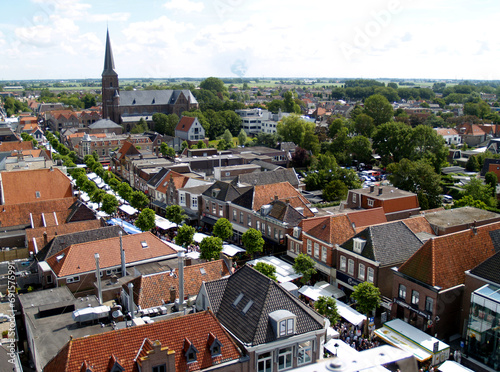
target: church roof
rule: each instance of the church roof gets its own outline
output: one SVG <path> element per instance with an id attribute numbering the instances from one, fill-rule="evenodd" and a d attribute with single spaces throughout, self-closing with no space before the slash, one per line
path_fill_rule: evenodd
<path id="1" fill-rule="evenodd" d="M 120 128 L 122 127 L 111 120 L 107 119 L 101 119 L 90 125 L 89 126 L 90 129 L 94 129 L 111 128 Z"/>
<path id="2" fill-rule="evenodd" d="M 109 30 L 107 31 L 106 42 L 105 59 L 103 73 L 102 71 L 102 76 L 111 75 L 117 75 L 117 73 L 113 70 L 115 69 L 113 56 L 111 46 L 109 35 Z"/>
<path id="3" fill-rule="evenodd" d="M 191 104 L 196 104 L 197 100 L 191 92 L 190 90 L 141 90 L 137 91 L 120 91 L 120 106 L 143 106 L 158 105 L 175 104 L 182 93 Z"/>

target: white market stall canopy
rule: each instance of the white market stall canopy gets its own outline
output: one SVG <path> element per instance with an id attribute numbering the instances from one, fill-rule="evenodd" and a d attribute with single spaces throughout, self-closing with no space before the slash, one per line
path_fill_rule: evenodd
<path id="1" fill-rule="evenodd" d="M 458 363 L 454 361 L 448 360 L 443 363 L 443 364 L 439 366 L 438 370 L 442 372 L 473 372 L 473 370 L 469 369 Z"/>
<path id="2" fill-rule="evenodd" d="M 336 302 L 339 315 L 350 323 L 354 325 L 358 325 L 362 324 L 363 321 L 366 320 L 366 316 L 360 313 L 354 309 L 340 301 Z"/>
<path id="3" fill-rule="evenodd" d="M 325 281 L 321 281 L 314 284 L 315 289 L 316 288 L 320 288 L 329 292 L 333 294 L 331 295 L 336 298 L 341 298 L 345 296 L 345 293 L 340 289 L 330 284 Z"/>
<path id="4" fill-rule="evenodd" d="M 394 319 L 384 324 L 382 328 L 375 330 L 375 333 L 385 341 L 401 349 L 412 353 L 418 361 L 422 362 L 427 360 L 432 359 L 432 365 L 445 361 L 449 358 L 450 346 L 425 333 L 405 322 L 399 319 Z M 437 342 L 437 352 L 434 354 L 434 347 Z"/>
<path id="5" fill-rule="evenodd" d="M 155 216 L 155 222 L 156 226 L 164 230 L 168 230 L 169 229 L 177 226 L 176 224 L 160 216 L 156 215 Z"/>
<path id="6" fill-rule="evenodd" d="M 196 260 L 200 258 L 200 252 L 194 251 L 192 251 L 186 254 L 187 259 L 188 258 Z"/>
<path id="7" fill-rule="evenodd" d="M 87 175 L 88 179 L 93 180 L 99 176 L 97 174 L 92 172 L 93 173 L 88 173 Z"/>
<path id="8" fill-rule="evenodd" d="M 119 209 L 123 211 L 124 212 L 129 215 L 133 215 L 138 212 L 138 210 L 129 205 L 125 204 L 123 204 L 119 206 Z"/>
<path id="9" fill-rule="evenodd" d="M 226 255 L 226 256 L 233 257 L 237 254 L 246 252 L 246 250 L 233 244 L 223 244 L 223 246 L 222 253 Z"/>
<path id="10" fill-rule="evenodd" d="M 202 233 L 195 233 L 193 237 L 193 240 L 197 243 L 201 243 L 201 241 L 205 238 L 210 236 Z"/>
<path id="11" fill-rule="evenodd" d="M 266 256 L 247 262 L 248 265 L 255 266 L 259 262 L 263 262 L 272 265 L 276 267 L 276 276 L 279 283 L 291 281 L 303 277 L 299 274 L 296 274 L 291 264 L 288 263 L 276 257 L 270 256 Z"/>

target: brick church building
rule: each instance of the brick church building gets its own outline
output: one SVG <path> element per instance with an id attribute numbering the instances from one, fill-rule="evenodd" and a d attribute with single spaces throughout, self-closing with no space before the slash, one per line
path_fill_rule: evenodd
<path id="1" fill-rule="evenodd" d="M 126 132 L 129 132 L 133 125 L 143 118 L 146 122 L 151 123 L 153 113 L 159 113 L 170 114 L 174 113 L 181 117 L 182 112 L 198 108 L 198 103 L 190 90 L 150 90 L 124 91 L 120 92 L 118 75 L 115 70 L 114 62 L 108 30 L 106 40 L 106 45 L 104 67 L 102 74 L 102 93 L 103 115 L 103 119 L 109 119 L 123 126 Z"/>

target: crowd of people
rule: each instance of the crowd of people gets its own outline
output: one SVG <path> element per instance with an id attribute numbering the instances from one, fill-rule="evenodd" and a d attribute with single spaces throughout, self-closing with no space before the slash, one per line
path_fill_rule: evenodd
<path id="1" fill-rule="evenodd" d="M 339 338 L 347 344 L 358 351 L 370 349 L 378 346 L 381 344 L 378 340 L 370 338 L 363 338 L 361 328 L 344 321 L 342 321 L 332 326 L 339 334 Z"/>

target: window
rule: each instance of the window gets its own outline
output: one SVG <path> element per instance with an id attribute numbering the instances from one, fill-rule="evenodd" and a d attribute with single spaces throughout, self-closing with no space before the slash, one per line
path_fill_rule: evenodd
<path id="1" fill-rule="evenodd" d="M 348 261 L 348 274 L 350 275 L 354 275 L 354 260 L 350 259 Z"/>
<path id="2" fill-rule="evenodd" d="M 368 205 L 369 207 L 373 207 L 374 203 L 374 200 L 372 199 L 368 199 Z"/>
<path id="3" fill-rule="evenodd" d="M 256 223 L 256 230 L 260 230 L 260 221 L 257 220 Z"/>
<path id="4" fill-rule="evenodd" d="M 216 205 L 213 201 L 212 203 L 212 214 L 215 215 L 216 215 Z"/>
<path id="5" fill-rule="evenodd" d="M 278 240 L 278 230 L 275 226 L 274 231 L 274 240 Z"/>
<path id="6" fill-rule="evenodd" d="M 205 207 L 206 211 L 209 211 L 209 202 L 205 201 Z"/>
<path id="7" fill-rule="evenodd" d="M 299 243 L 295 243 L 296 251 L 297 254 L 300 253 L 300 247 Z"/>
<path id="8" fill-rule="evenodd" d="M 286 320 L 284 320 L 280 322 L 279 327 L 279 335 L 281 336 L 285 336 L 286 334 Z"/>
<path id="9" fill-rule="evenodd" d="M 288 319 L 287 322 L 287 334 L 290 335 L 295 333 L 294 330 L 294 319 Z"/>
<path id="10" fill-rule="evenodd" d="M 263 221 L 261 227 L 262 236 L 263 235 L 265 234 L 266 225 Z"/>
<path id="11" fill-rule="evenodd" d="M 357 196 L 354 192 L 352 195 L 352 202 L 355 203 L 356 203 L 356 198 L 357 200 L 356 196 Z"/>
<path id="12" fill-rule="evenodd" d="M 180 204 L 181 206 L 185 206 L 186 204 L 185 198 L 185 194 L 183 193 L 178 194 L 180 195 Z"/>
<path id="13" fill-rule="evenodd" d="M 346 270 L 346 265 L 347 261 L 345 256 L 340 256 L 340 268 L 339 268 L 340 270 L 345 272 Z"/>
<path id="14" fill-rule="evenodd" d="M 219 204 L 219 216 L 222 217 L 223 217 L 223 205 Z"/>
<path id="15" fill-rule="evenodd" d="M 368 276 L 367 281 L 371 283 L 374 283 L 374 269 L 370 267 L 368 267 Z"/>
<path id="16" fill-rule="evenodd" d="M 237 212 L 234 208 L 233 210 L 233 221 L 236 221 L 237 219 Z"/>
<path id="17" fill-rule="evenodd" d="M 267 352 L 258 356 L 257 361 L 257 372 L 272 372 L 272 356 L 271 352 Z"/>
<path id="18" fill-rule="evenodd" d="M 241 225 L 242 224 L 244 223 L 244 216 L 243 212 L 240 212 L 240 217 L 239 221 Z"/>
<path id="19" fill-rule="evenodd" d="M 314 256 L 315 258 L 319 258 L 319 245 L 316 241 L 314 244 Z"/>
<path id="20" fill-rule="evenodd" d="M 279 350 L 278 355 L 278 371 L 284 370 L 292 367 L 292 347 L 286 347 L 288 348 L 283 348 Z"/>
<path id="21" fill-rule="evenodd" d="M 298 346 L 298 362 L 297 360 L 298 365 L 306 364 L 311 362 L 312 360 L 312 341 L 305 341 L 307 342 L 300 343 Z"/>
<path id="22" fill-rule="evenodd" d="M 322 253 L 321 260 L 324 262 L 328 261 L 327 260 L 327 247 L 323 246 L 322 247 Z"/>
<path id="23" fill-rule="evenodd" d="M 166 372 L 166 366 L 164 363 L 163 365 L 155 366 L 152 368 L 152 372 Z"/>
<path id="24" fill-rule="evenodd" d="M 247 226 L 251 227 L 252 225 L 252 221 L 250 213 L 248 216 L 247 214 Z"/>
<path id="25" fill-rule="evenodd" d="M 307 242 L 307 254 L 311 255 L 312 253 L 312 244 L 311 240 L 308 239 Z"/>
<path id="26" fill-rule="evenodd" d="M 50 284 L 52 283 L 52 276 L 50 275 L 48 276 L 47 277 L 47 283 Z"/>
<path id="27" fill-rule="evenodd" d="M 365 265 L 360 263 L 358 266 L 358 277 L 359 279 L 364 281 L 365 277 Z"/>
<path id="28" fill-rule="evenodd" d="M 66 279 L 66 283 L 71 283 L 78 282 L 80 281 L 80 277 L 78 276 L 72 276 L 74 277 L 69 277 Z M 102 275 L 102 272 L 101 273 Z"/>
<path id="29" fill-rule="evenodd" d="M 35 193 L 36 198 L 40 198 L 40 193 L 41 192 L 37 191 Z"/>
<path id="30" fill-rule="evenodd" d="M 406 299 L 406 287 L 404 285 L 400 284 L 399 286 L 399 290 L 398 292 L 399 298 L 404 299 Z"/>
<path id="31" fill-rule="evenodd" d="M 415 305 L 418 305 L 419 303 L 419 292 L 414 290 L 412 292 L 412 296 L 411 303 Z"/>
<path id="32" fill-rule="evenodd" d="M 433 298 L 429 297 L 426 297 L 425 310 L 432 314 L 433 310 L 433 302 L 434 302 Z"/>
<path id="33" fill-rule="evenodd" d="M 270 236 L 271 236 L 271 227 L 268 223 L 267 228 L 267 235 Z"/>
<path id="34" fill-rule="evenodd" d="M 194 196 L 192 196 L 191 199 L 191 207 L 192 209 L 197 208 L 198 208 L 198 197 Z"/>

